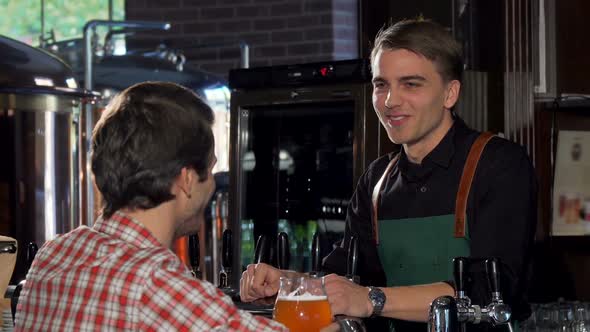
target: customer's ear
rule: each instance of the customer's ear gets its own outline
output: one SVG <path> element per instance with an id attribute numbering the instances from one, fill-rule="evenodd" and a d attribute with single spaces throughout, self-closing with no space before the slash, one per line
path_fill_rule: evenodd
<path id="1" fill-rule="evenodd" d="M 188 199 L 192 198 L 192 191 L 191 189 L 194 181 L 199 180 L 194 178 L 199 176 L 192 169 L 187 167 L 182 167 L 181 171 L 176 180 L 176 185 L 184 194 Z"/>

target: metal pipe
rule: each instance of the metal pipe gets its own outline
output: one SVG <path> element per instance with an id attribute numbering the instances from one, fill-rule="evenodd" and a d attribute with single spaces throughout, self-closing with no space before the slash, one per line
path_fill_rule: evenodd
<path id="1" fill-rule="evenodd" d="M 213 202 L 212 211 L 211 225 L 212 235 L 212 283 L 215 285 L 219 285 L 219 273 L 220 269 L 219 265 L 219 243 L 218 238 L 220 235 L 218 231 L 218 220 L 221 216 L 221 198 L 222 193 L 220 191 L 216 196 Z"/>
<path id="2" fill-rule="evenodd" d="M 113 17 L 113 0 L 108 0 L 108 20 L 111 21 L 112 21 Z"/>
<path id="3" fill-rule="evenodd" d="M 92 33 L 98 26 L 115 27 L 121 27 L 135 29 L 150 30 L 170 30 L 170 24 L 166 22 L 130 21 L 94 20 L 86 22 L 83 29 L 84 49 L 84 59 L 85 63 L 84 70 L 84 88 L 90 92 L 93 88 L 93 64 Z M 86 223 L 91 224 L 94 218 L 94 192 L 92 179 L 90 151 L 91 143 L 91 135 L 94 123 L 92 105 L 86 105 L 85 110 L 85 139 L 86 167 L 85 174 L 86 178 L 87 210 L 87 218 Z"/>
<path id="4" fill-rule="evenodd" d="M 523 103 L 524 95 L 526 93 L 525 89 L 523 85 L 524 81 L 523 58 L 523 30 L 521 22 L 522 18 L 522 0 L 519 0 L 517 4 L 517 11 L 516 11 L 518 19 L 518 40 L 517 44 L 518 50 L 517 62 L 518 64 L 517 68 L 518 76 L 519 81 L 517 91 L 518 95 L 517 106 L 515 110 L 517 127 L 516 128 L 518 132 L 517 142 L 522 145 L 525 144 L 523 135 L 525 123 L 525 120 L 523 116 L 525 111 Z"/>
<path id="5" fill-rule="evenodd" d="M 517 134 L 515 128 L 517 128 L 515 111 L 516 105 L 517 92 L 516 91 L 517 87 L 516 72 L 517 74 L 516 57 L 517 59 L 516 50 L 516 8 L 516 0 L 512 0 L 511 13 L 511 20 L 512 24 L 511 26 L 512 44 L 511 42 L 512 64 L 511 87 L 510 94 L 511 96 L 510 101 L 510 118 L 511 134 L 509 139 L 516 141 Z"/>
<path id="6" fill-rule="evenodd" d="M 531 33 L 534 20 L 532 16 L 533 10 L 533 4 L 526 0 L 526 6 L 527 12 L 525 25 L 526 33 L 526 54 L 527 64 L 526 68 L 527 72 L 527 106 L 529 122 L 528 128 L 529 144 L 529 153 L 534 165 L 535 153 L 535 134 L 534 130 L 535 126 L 533 94 L 534 94 L 533 87 L 534 83 L 533 72 L 532 55 L 532 50 L 529 49 L 532 45 L 532 37 Z"/>
<path id="7" fill-rule="evenodd" d="M 510 74 L 510 48 L 509 35 L 508 12 L 508 0 L 505 4 L 504 19 L 504 38 L 505 42 L 504 46 L 505 50 L 504 59 L 505 63 L 504 74 L 504 135 L 508 140 L 510 137 L 510 105 L 509 98 L 510 88 L 509 84 Z"/>
<path id="8" fill-rule="evenodd" d="M 240 68 L 249 68 L 249 46 L 248 44 L 244 42 L 240 42 L 240 53 L 241 57 L 240 62 Z"/>
<path id="9" fill-rule="evenodd" d="M 44 7 L 45 1 L 43 0 L 41 0 L 41 6 L 40 10 L 41 18 L 41 29 L 40 46 L 42 47 L 44 46 L 45 30 L 45 14 L 44 16 L 45 9 L 45 5 Z"/>
<path id="10" fill-rule="evenodd" d="M 133 29 L 152 30 L 170 30 L 170 24 L 166 22 L 133 21 L 123 21 L 101 20 L 91 20 L 85 24 L 83 29 L 85 61 L 84 76 L 84 88 L 91 91 L 93 87 L 92 82 L 93 79 L 92 74 L 92 61 L 93 55 L 91 42 L 92 40 L 91 33 L 97 26 L 116 27 L 120 27 Z"/>

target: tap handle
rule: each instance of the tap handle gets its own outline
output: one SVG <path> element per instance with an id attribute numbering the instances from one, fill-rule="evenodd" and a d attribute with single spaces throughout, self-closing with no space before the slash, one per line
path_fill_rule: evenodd
<path id="1" fill-rule="evenodd" d="M 35 242 L 31 242 L 27 245 L 26 258 L 26 270 L 28 271 L 30 268 L 38 251 L 38 247 L 36 243 Z"/>
<path id="2" fill-rule="evenodd" d="M 231 270 L 232 266 L 233 258 L 233 240 L 232 231 L 229 229 L 225 229 L 222 236 L 222 264 L 223 268 L 227 271 Z"/>
<path id="3" fill-rule="evenodd" d="M 463 298 L 465 295 L 465 274 L 467 263 L 467 257 L 457 257 L 453 259 L 454 275 L 454 279 L 456 290 L 456 294 L 458 298 Z"/>
<path id="4" fill-rule="evenodd" d="M 197 272 L 199 271 L 200 263 L 200 256 L 199 239 L 198 234 L 193 234 L 188 237 L 189 255 L 190 264 L 192 268 L 193 272 L 195 272 L 195 276 L 197 276 Z"/>
<path id="5" fill-rule="evenodd" d="M 36 243 L 32 242 L 30 242 L 27 247 L 27 256 L 26 254 L 27 264 L 30 265 L 32 263 L 38 251 L 38 247 Z"/>
<path id="6" fill-rule="evenodd" d="M 321 266 L 321 244 L 320 240 L 321 240 L 319 232 L 316 232 L 313 237 L 312 241 L 311 254 L 311 274 L 318 275 L 320 274 Z"/>
<path id="7" fill-rule="evenodd" d="M 492 298 L 495 300 L 501 300 L 500 293 L 499 262 L 497 258 L 490 258 L 485 261 L 486 268 L 486 272 L 488 277 L 489 284 L 492 294 Z"/>
<path id="8" fill-rule="evenodd" d="M 277 264 L 279 269 L 284 270 L 289 268 L 290 259 L 289 242 L 287 233 L 283 232 L 280 232 L 277 237 Z"/>
<path id="9" fill-rule="evenodd" d="M 356 236 L 352 236 L 349 241 L 348 255 L 347 260 L 347 276 L 350 277 L 354 278 L 357 274 L 358 256 L 358 239 Z"/>
<path id="10" fill-rule="evenodd" d="M 258 239 L 256 244 L 254 258 L 254 262 L 255 264 L 262 263 L 270 263 L 268 260 L 267 256 L 269 249 L 268 251 L 267 237 L 264 235 L 260 235 Z"/>

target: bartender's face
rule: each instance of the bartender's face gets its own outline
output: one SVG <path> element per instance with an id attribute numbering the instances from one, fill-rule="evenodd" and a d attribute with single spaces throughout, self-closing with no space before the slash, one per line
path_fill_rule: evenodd
<path id="1" fill-rule="evenodd" d="M 397 144 L 403 144 L 406 148 L 415 145 L 421 145 L 433 148 L 446 133 L 452 124 L 452 117 L 449 109 L 455 104 L 459 92 L 460 84 L 457 80 L 445 83 L 436 68 L 434 63 L 422 55 L 403 49 L 389 50 L 381 49 L 376 55 L 372 64 L 373 80 L 373 106 L 391 141 Z"/>

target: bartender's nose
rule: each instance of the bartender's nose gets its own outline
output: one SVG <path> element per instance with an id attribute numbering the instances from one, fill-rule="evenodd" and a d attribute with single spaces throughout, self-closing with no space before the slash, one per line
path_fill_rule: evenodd
<path id="1" fill-rule="evenodd" d="M 391 87 L 388 91 L 385 101 L 385 107 L 389 109 L 391 109 L 398 105 L 399 103 L 398 93 L 392 88 Z"/>

